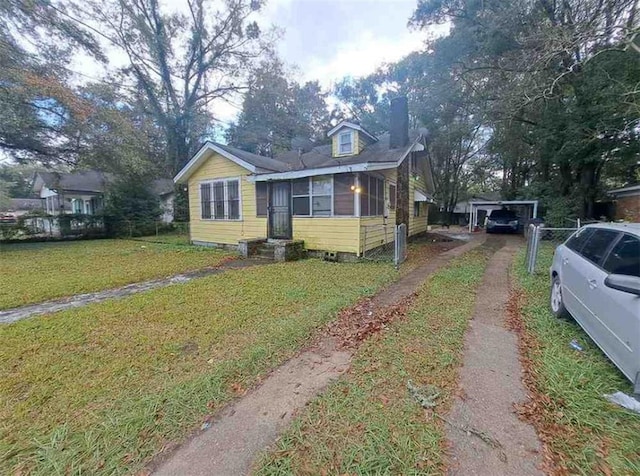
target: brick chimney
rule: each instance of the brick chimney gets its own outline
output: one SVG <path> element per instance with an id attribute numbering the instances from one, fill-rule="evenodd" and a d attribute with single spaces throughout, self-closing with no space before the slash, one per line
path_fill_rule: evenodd
<path id="1" fill-rule="evenodd" d="M 390 133 L 390 148 L 395 148 L 406 147 L 409 142 L 408 127 L 409 129 L 408 105 L 407 96 L 401 96 L 392 99 L 390 106 L 390 125 L 389 129 Z"/>

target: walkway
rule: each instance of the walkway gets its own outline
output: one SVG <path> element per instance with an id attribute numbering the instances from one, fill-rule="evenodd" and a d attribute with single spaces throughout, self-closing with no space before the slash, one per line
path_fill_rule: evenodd
<path id="1" fill-rule="evenodd" d="M 110 299 L 121 299 L 130 295 L 176 284 L 184 283 L 196 278 L 222 273 L 227 270 L 272 263 L 273 261 L 259 259 L 230 260 L 218 266 L 201 269 L 164 278 L 131 284 L 122 287 L 90 293 L 75 295 L 63 298 L 6 310 L 0 312 L 0 324 L 7 324 L 39 315 L 51 313 L 84 306 Z"/>
<path id="2" fill-rule="evenodd" d="M 344 347 L 336 337 L 325 336 L 313 347 L 304 351 L 275 370 L 256 388 L 221 411 L 209 429 L 195 435 L 172 454 L 164 455 L 155 460 L 149 469 L 160 476 L 238 475 L 247 474 L 257 455 L 275 441 L 280 433 L 288 427 L 296 413 L 317 395 L 333 380 L 337 378 L 349 368 L 353 350 Z M 369 310 L 381 313 L 415 292 L 428 276 L 444 266 L 452 259 L 484 243 L 486 235 L 477 235 L 471 242 L 445 252 L 412 271 L 379 293 L 371 300 Z"/>
<path id="3" fill-rule="evenodd" d="M 475 310 L 465 337 L 464 363 L 460 373 L 461 396 L 457 398 L 448 420 L 453 425 L 447 425 L 447 435 L 452 444 L 450 475 L 540 475 L 541 447 L 533 427 L 519 420 L 515 412 L 514 405 L 525 400 L 527 396 L 521 380 L 522 369 L 519 360 L 517 336 L 506 327 L 506 309 L 510 291 L 509 268 L 517 248 L 517 238 L 509 237 L 506 245 L 491 258 L 477 295 Z"/>

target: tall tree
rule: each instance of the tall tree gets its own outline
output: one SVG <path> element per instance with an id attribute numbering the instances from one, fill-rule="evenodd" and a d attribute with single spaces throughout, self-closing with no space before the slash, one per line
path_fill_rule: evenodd
<path id="1" fill-rule="evenodd" d="M 63 3 L 56 6 L 45 0 L 6 0 L 0 3 L 0 18 L 4 26 L 0 30 L 0 137 L 0 147 L 17 159 L 36 159 L 46 163 L 73 162 L 78 158 L 77 125 L 84 120 L 88 112 L 87 104 L 69 85 L 69 72 L 65 66 L 74 52 L 80 50 L 101 61 L 105 60 L 95 39 L 67 17 Z"/>
<path id="2" fill-rule="evenodd" d="M 503 161 L 504 194 L 511 197 L 540 194 L 547 205 L 554 203 L 571 213 L 573 205 L 577 214 L 592 217 L 594 203 L 602 191 L 602 184 L 624 181 L 624 177 L 615 175 L 615 170 L 626 170 L 639 159 L 638 115 L 640 64 L 638 53 L 638 0 L 594 0 L 486 2 L 471 0 L 420 0 L 413 19 L 414 25 L 422 26 L 449 21 L 453 25 L 447 41 L 432 45 L 433 49 L 449 56 L 449 69 L 474 90 L 474 95 L 486 99 L 486 126 L 492 132 L 491 151 Z"/>
<path id="3" fill-rule="evenodd" d="M 278 58 L 273 57 L 262 62 L 252 75 L 248 91 L 244 94 L 241 112 L 236 122 L 229 127 L 226 133 L 227 140 L 230 144 L 261 155 L 271 156 L 278 152 L 291 149 L 293 139 L 299 138 L 314 141 L 323 140 L 329 123 L 329 115 L 326 102 L 326 93 L 323 93 L 317 82 L 308 82 L 302 85 L 288 78 L 283 64 Z"/>
<path id="4" fill-rule="evenodd" d="M 164 131 L 166 143 L 166 167 L 174 174 L 182 167 L 198 147 L 205 136 L 211 133 L 211 125 L 215 115 L 211 108 L 213 101 L 227 98 L 245 88 L 250 64 L 261 56 L 271 45 L 272 35 L 262 35 L 256 22 L 251 20 L 252 15 L 262 7 L 262 0 L 228 0 L 220 4 L 209 0 L 187 0 L 188 12 L 184 14 L 161 8 L 159 0 L 92 0 L 86 13 L 85 24 L 89 25 L 92 18 L 100 24 L 99 30 L 90 28 L 112 47 L 116 46 L 126 55 L 128 65 L 122 70 L 144 95 L 148 112 Z"/>

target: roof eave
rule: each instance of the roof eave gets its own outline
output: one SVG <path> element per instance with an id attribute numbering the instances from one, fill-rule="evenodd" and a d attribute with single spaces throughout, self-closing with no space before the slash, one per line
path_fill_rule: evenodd
<path id="1" fill-rule="evenodd" d="M 201 163 L 201 162 L 207 158 L 207 152 L 212 151 L 217 153 L 253 173 L 257 173 L 257 168 L 253 165 L 247 162 L 219 147 L 215 144 L 209 141 L 208 140 L 192 158 L 173 179 L 174 183 L 186 183 L 186 182 Z"/>
<path id="2" fill-rule="evenodd" d="M 261 182 L 275 180 L 282 180 L 302 178 L 314 176 L 341 173 L 347 173 L 383 170 L 393 168 L 397 166 L 397 162 L 365 162 L 361 163 L 348 165 L 339 165 L 326 167 L 312 168 L 283 172 L 279 172 L 260 174 L 248 177 L 249 182 Z"/>
<path id="3" fill-rule="evenodd" d="M 378 138 L 371 134 L 365 129 L 361 126 L 357 124 L 352 123 L 348 121 L 342 121 L 338 124 L 327 133 L 327 137 L 331 137 L 333 135 L 343 127 L 347 127 L 361 132 L 371 139 L 375 142 L 377 142 Z"/>
<path id="4" fill-rule="evenodd" d="M 621 188 L 608 191 L 607 193 L 613 195 L 627 193 L 632 192 L 636 192 L 636 191 L 640 192 L 640 184 L 636 185 Z"/>

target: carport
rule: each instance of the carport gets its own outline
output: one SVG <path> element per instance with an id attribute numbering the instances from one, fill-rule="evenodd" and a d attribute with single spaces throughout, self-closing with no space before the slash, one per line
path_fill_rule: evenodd
<path id="1" fill-rule="evenodd" d="M 487 211 L 504 208 L 508 208 L 513 210 L 517 209 L 520 213 L 520 218 L 525 222 L 532 219 L 537 218 L 538 204 L 538 200 L 512 200 L 508 201 L 495 201 L 469 202 L 470 206 L 469 219 L 469 232 L 472 232 L 478 225 L 478 219 L 479 211 Z"/>

